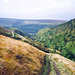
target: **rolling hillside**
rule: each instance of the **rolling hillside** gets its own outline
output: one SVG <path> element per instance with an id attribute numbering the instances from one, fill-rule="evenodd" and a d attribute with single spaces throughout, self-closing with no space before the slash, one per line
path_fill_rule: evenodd
<path id="1" fill-rule="evenodd" d="M 75 61 L 75 19 L 73 19 L 69 21 L 60 25 L 54 27 L 48 28 L 43 29 L 39 31 L 36 35 L 36 40 L 34 40 L 38 42 L 43 46 L 48 48 L 55 49 L 61 51 L 61 55 L 62 55 L 70 59 Z"/>
<path id="2" fill-rule="evenodd" d="M 32 75 L 36 74 L 34 75 L 40 74 L 41 71 L 42 73 L 42 66 L 44 65 L 44 61 L 45 53 L 36 48 L 32 46 L 27 43 L 15 40 L 5 36 L 1 35 L 0 36 L 0 75 Z"/>
<path id="3" fill-rule="evenodd" d="M 22 32 L 33 34 L 38 32 L 39 30 L 47 27 L 51 27 L 59 24 L 62 23 L 67 22 L 63 20 L 48 20 L 50 19 L 42 20 L 44 19 L 40 20 L 42 19 L 37 20 L 33 20 L 29 19 L 31 20 L 27 19 L 16 19 L 4 18 L 0 18 L 0 26 L 4 27 L 8 27 L 12 28 L 10 27 L 19 28 L 17 29 L 24 31 Z"/>
<path id="4" fill-rule="evenodd" d="M 75 56 L 75 19 L 72 20 L 66 23 L 50 28 L 43 29 L 39 31 L 36 35 L 36 40 L 34 41 L 29 38 L 27 37 L 25 33 L 22 32 L 22 31 L 15 28 L 11 28 L 8 30 L 5 28 L 0 26 L 0 75 L 75 75 L 75 64 L 74 60 Z M 14 37 L 12 37 L 12 29 L 14 32 Z M 58 52 L 61 52 L 61 55 L 59 55 L 60 53 Z M 35 41 L 38 41 L 38 43 L 36 42 Z M 74 61 L 71 61 L 72 59 Z M 57 53 L 59 54 L 54 54 Z M 63 56 L 61 56 L 62 54 Z M 64 55 L 65 57 L 63 57 Z M 67 58 L 65 58 L 66 56 Z M 69 59 L 67 59 L 68 57 Z M 70 58 L 71 60 L 69 60 Z M 15 40 L 16 39 L 18 40 Z M 45 47 L 42 47 L 43 46 Z M 45 48 L 46 47 L 48 48 Z M 58 50 L 60 51 L 57 51 Z"/>
<path id="5" fill-rule="evenodd" d="M 75 73 L 75 62 L 72 61 L 61 56 L 61 55 L 50 53 L 44 53 L 47 52 L 49 52 L 50 49 L 45 48 L 34 42 L 34 43 L 30 41 L 29 40 L 31 39 L 27 39 L 23 42 L 22 40 L 19 41 L 5 36 L 0 34 L 0 75 L 74 75 Z M 6 29 L 5 28 L 1 27 L 1 28 L 5 33 Z M 38 47 L 40 49 L 37 49 Z M 8 29 L 7 31 L 9 32 Z M 35 48 L 36 46 L 37 48 Z M 46 51 L 44 52 L 42 51 Z M 29 43 L 26 43 L 27 42 Z M 34 46 L 31 46 L 32 45 Z"/>

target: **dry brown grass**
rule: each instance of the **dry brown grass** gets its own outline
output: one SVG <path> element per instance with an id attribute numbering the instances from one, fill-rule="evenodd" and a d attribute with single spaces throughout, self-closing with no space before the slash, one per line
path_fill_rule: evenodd
<path id="1" fill-rule="evenodd" d="M 0 75 L 10 75 L 14 74 L 15 75 L 31 75 L 38 74 L 40 72 L 40 68 L 41 69 L 44 62 L 44 59 L 45 53 L 34 47 L 27 43 L 15 40 L 8 37 L 6 37 L 2 35 L 0 35 Z"/>

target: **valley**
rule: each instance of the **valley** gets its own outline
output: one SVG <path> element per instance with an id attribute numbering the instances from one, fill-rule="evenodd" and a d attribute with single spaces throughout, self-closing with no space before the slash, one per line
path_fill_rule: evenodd
<path id="1" fill-rule="evenodd" d="M 34 34 L 38 32 L 39 30 L 45 28 L 55 26 L 62 23 L 66 22 L 68 21 L 62 20 L 56 20 L 42 19 L 18 19 L 4 18 L 0 18 L 0 26 L 11 28 L 12 27 L 16 28 L 23 31 L 25 33 Z"/>
<path id="2" fill-rule="evenodd" d="M 75 75 L 75 0 L 0 0 L 0 75 Z"/>
<path id="3" fill-rule="evenodd" d="M 42 29 L 37 33 L 33 36 L 32 36 L 27 33 L 22 31 L 17 28 L 10 27 L 8 26 L 4 28 L 5 27 L 0 26 L 0 74 L 3 75 L 75 75 L 75 44 L 75 32 L 74 34 L 75 26 L 75 19 L 73 19 L 65 23 L 58 25 L 52 25 L 52 26 L 48 28 Z M 32 22 L 36 23 L 35 21 L 26 21 L 23 23 L 29 24 L 34 23 Z M 34 27 L 33 24 L 32 27 Z M 37 27 L 36 24 L 35 27 Z M 29 30 L 31 30 L 30 27 Z M 18 22 L 20 22 L 19 20 Z M 40 22 L 42 22 L 41 20 Z M 13 23 L 13 20 L 12 21 Z"/>
<path id="4" fill-rule="evenodd" d="M 11 74 L 18 75 L 26 75 L 24 74 L 29 75 L 74 75 L 75 73 L 75 62 L 68 59 L 58 54 L 48 53 L 44 52 L 41 50 L 37 49 L 37 48 L 32 46 L 29 44 L 28 43 L 16 40 L 13 39 L 2 35 L 0 35 L 0 71 L 1 75 L 11 75 L 9 74 L 13 75 Z"/>
<path id="5" fill-rule="evenodd" d="M 61 56 L 62 54 L 63 56 L 72 60 L 75 61 L 75 19 L 73 19 L 65 23 L 61 24 L 60 25 L 49 28 L 41 29 L 35 36 L 35 41 L 39 43 L 43 46 L 47 48 L 53 49 L 57 50 L 61 52 Z"/>

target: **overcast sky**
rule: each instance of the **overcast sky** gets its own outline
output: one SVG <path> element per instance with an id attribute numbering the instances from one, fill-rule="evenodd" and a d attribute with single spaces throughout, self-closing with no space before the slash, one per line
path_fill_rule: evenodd
<path id="1" fill-rule="evenodd" d="M 69 20 L 75 18 L 75 0 L 0 0 L 0 18 L 12 18 L 27 19 L 54 19 Z"/>

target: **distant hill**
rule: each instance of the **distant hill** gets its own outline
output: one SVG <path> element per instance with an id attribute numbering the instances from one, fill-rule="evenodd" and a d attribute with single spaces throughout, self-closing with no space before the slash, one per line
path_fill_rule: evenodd
<path id="1" fill-rule="evenodd" d="M 61 51 L 61 55 L 65 56 L 66 57 L 75 61 L 75 19 L 73 19 L 67 22 L 54 27 L 48 28 L 43 29 L 39 31 L 36 35 L 36 40 L 34 40 L 38 42 L 43 46 L 48 48 L 55 49 Z"/>
<path id="2" fill-rule="evenodd" d="M 47 20 L 43 19 L 34 20 L 30 19 L 31 20 L 27 19 L 16 19 L 4 18 L 0 18 L 0 26 L 7 27 L 11 27 L 18 28 L 18 29 L 23 31 L 23 32 L 32 34 L 36 33 L 41 29 L 48 27 L 50 27 L 63 23 L 67 21 L 63 20 L 53 20 L 45 19 Z"/>

